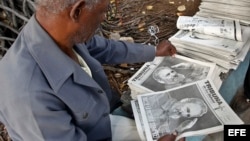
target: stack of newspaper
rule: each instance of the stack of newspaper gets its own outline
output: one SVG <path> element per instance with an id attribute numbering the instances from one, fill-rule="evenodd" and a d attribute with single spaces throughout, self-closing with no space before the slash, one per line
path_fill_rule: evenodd
<path id="1" fill-rule="evenodd" d="M 196 14 L 197 16 L 208 17 L 214 17 L 218 18 L 227 19 L 239 20 L 241 24 L 248 25 L 250 24 L 250 17 L 249 15 L 250 11 L 249 6 L 250 8 L 250 1 L 248 0 L 202 0 L 200 6 L 199 5 L 199 10 Z"/>
<path id="2" fill-rule="evenodd" d="M 222 131 L 225 124 L 243 124 L 243 122 L 235 113 L 219 93 L 218 90 L 221 85 L 222 81 L 219 76 L 222 71 L 215 63 L 196 60 L 181 55 L 177 55 L 172 57 L 169 56 L 165 57 L 157 57 L 151 62 L 147 62 L 128 80 L 128 84 L 131 90 L 131 95 L 132 99 L 131 104 L 138 132 L 142 141 L 156 141 L 161 137 L 167 134 L 172 134 L 174 133 L 178 135 L 176 141 L 183 137 L 204 135 Z"/>
<path id="3" fill-rule="evenodd" d="M 169 134 L 177 133 L 176 141 L 183 137 L 204 135 L 217 132 L 222 131 L 225 125 L 230 124 L 243 124 L 243 122 L 234 112 L 221 96 L 213 84 L 211 80 L 205 79 L 188 84 L 169 90 L 162 91 L 149 93 L 138 96 L 138 99 L 131 102 L 135 120 L 138 131 L 142 141 L 156 141 L 162 136 Z"/>
<path id="4" fill-rule="evenodd" d="M 222 81 L 219 76 L 222 71 L 215 63 L 207 62 L 196 60 L 180 55 L 177 55 L 173 57 L 167 56 L 169 57 L 157 57 L 151 62 L 146 62 L 128 81 L 128 85 L 131 90 L 131 95 L 132 99 L 137 99 L 137 96 L 144 93 L 162 91 L 168 89 L 174 88 L 179 86 L 197 81 L 207 78 L 211 79 L 215 85 L 218 90 L 221 85 Z"/>
<path id="5" fill-rule="evenodd" d="M 137 129 L 138 132 L 142 141 L 156 141 L 161 137 L 167 134 L 178 134 L 176 141 L 183 137 L 204 135 L 217 132 L 222 131 L 225 124 L 243 124 L 243 122 L 235 113 L 221 96 L 218 91 L 221 85 L 222 81 L 219 76 L 222 71 L 215 63 L 201 61 L 179 55 L 174 56 L 157 57 L 151 62 L 147 62 L 128 80 L 128 84 L 131 90 L 131 95 L 132 99 L 131 103 Z"/>
<path id="6" fill-rule="evenodd" d="M 197 60 L 208 61 L 215 63 L 223 69 L 225 73 L 232 69 L 236 69 L 239 65 L 245 58 L 248 52 L 250 45 L 250 27 L 240 25 L 239 21 L 235 20 L 230 20 L 213 18 L 209 18 L 194 16 L 195 17 L 185 16 L 180 16 L 177 21 L 177 28 L 180 29 L 176 34 L 169 39 L 173 45 L 177 48 L 178 53 Z"/>

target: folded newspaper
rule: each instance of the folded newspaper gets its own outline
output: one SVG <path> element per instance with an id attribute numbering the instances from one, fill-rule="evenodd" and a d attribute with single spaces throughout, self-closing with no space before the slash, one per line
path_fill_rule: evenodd
<path id="1" fill-rule="evenodd" d="M 219 76 L 220 72 L 216 70 L 216 63 L 210 63 L 196 60 L 180 55 L 176 55 L 174 58 L 169 56 L 165 57 L 156 57 L 152 62 L 148 62 L 143 65 L 128 81 L 128 85 L 131 90 L 131 97 L 136 100 L 137 95 L 142 94 L 146 92 L 153 92 L 160 91 L 173 88 L 175 87 L 207 78 L 212 79 L 216 85 L 217 88 L 220 88 L 222 81 Z"/>
<path id="2" fill-rule="evenodd" d="M 227 73 L 230 69 L 232 69 L 236 70 L 242 61 L 243 62 L 245 59 L 247 54 L 250 47 L 250 37 L 249 39 L 245 44 L 237 56 L 230 56 L 224 55 L 224 54 L 217 51 L 207 51 L 181 44 L 175 43 L 173 43 L 177 49 L 179 54 L 181 54 L 194 59 L 199 60 L 213 62 L 217 64 L 218 66 L 223 68 L 226 69 Z"/>
<path id="3" fill-rule="evenodd" d="M 141 95 L 138 95 L 138 99 L 131 101 L 133 111 L 136 124 L 141 140 L 154 141 L 165 135 L 170 134 L 177 133 L 176 141 L 184 137 L 205 135 L 221 131 L 223 131 L 224 125 L 231 124 L 244 124 L 242 120 L 238 117 L 219 93 L 215 87 L 212 81 L 208 79 L 204 79 L 199 81 L 198 81 L 168 90 L 149 93 Z"/>
<path id="4" fill-rule="evenodd" d="M 234 6 L 235 4 L 236 6 L 249 7 L 250 5 L 250 1 L 248 0 L 219 0 L 221 1 L 215 0 L 202 0 L 202 2 L 213 2 L 215 4 L 226 4 Z"/>
<path id="5" fill-rule="evenodd" d="M 185 44 L 191 46 L 193 46 L 197 48 L 216 51 L 223 52 L 223 54 L 227 54 L 230 55 L 235 56 L 240 52 L 247 40 L 249 36 L 249 35 L 246 34 L 247 32 L 247 30 L 245 31 L 245 35 L 243 31 L 243 41 L 237 41 L 225 38 L 218 37 L 200 33 L 192 32 L 185 30 L 179 30 L 176 34 L 169 38 L 170 41 L 172 42 Z"/>
<path id="6" fill-rule="evenodd" d="M 209 18 L 194 16 L 179 16 L 176 24 L 177 28 L 183 30 L 188 30 L 190 31 L 204 34 L 226 38 L 238 41 L 242 41 L 242 35 L 240 22 L 237 20 L 220 19 L 216 18 Z"/>
<path id="7" fill-rule="evenodd" d="M 239 65 L 244 59 L 249 49 L 250 37 L 250 28 L 246 26 L 241 26 L 242 34 L 242 40 L 244 41 L 237 41 L 229 39 L 213 36 L 204 34 L 196 33 L 191 32 L 187 30 L 180 30 L 174 35 L 169 39 L 173 45 L 177 48 L 177 52 L 180 54 L 184 55 L 197 60 L 204 60 L 215 63 L 219 66 L 227 70 L 233 69 L 237 69 Z"/>
<path id="8" fill-rule="evenodd" d="M 225 19 L 235 20 L 239 20 L 241 25 L 250 25 L 249 11 L 250 1 L 248 0 L 202 0 L 199 7 L 199 11 L 196 12 L 195 16 L 210 17 Z"/>
<path id="9" fill-rule="evenodd" d="M 208 9 L 216 11 L 223 13 L 238 15 L 245 16 L 249 17 L 249 13 L 250 11 L 249 6 L 249 2 L 245 3 L 246 4 L 245 6 L 239 5 L 235 5 L 226 3 L 222 3 L 208 2 L 203 1 L 200 5 L 199 8 L 202 9 Z M 239 0 L 236 1 L 239 2 Z"/>

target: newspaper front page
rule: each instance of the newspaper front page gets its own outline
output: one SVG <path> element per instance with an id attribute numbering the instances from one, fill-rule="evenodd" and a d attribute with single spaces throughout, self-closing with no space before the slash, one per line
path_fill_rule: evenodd
<path id="1" fill-rule="evenodd" d="M 176 141 L 183 137 L 204 135 L 213 133 L 223 131 L 223 126 L 227 124 L 244 124 L 243 122 L 235 113 L 221 96 L 215 87 L 210 79 L 205 79 L 188 84 L 168 90 L 155 92 L 139 95 L 137 100 L 132 100 L 132 106 L 139 135 L 143 138 L 141 140 L 154 141 L 167 134 L 177 133 L 178 135 Z"/>
<path id="2" fill-rule="evenodd" d="M 226 38 L 238 41 L 242 41 L 242 35 L 240 22 L 237 20 L 230 20 L 214 18 L 196 17 L 198 16 L 193 17 L 189 16 L 179 16 L 176 24 L 178 29 L 184 30 L 188 30 L 194 32 L 196 32 L 208 35 L 216 36 L 224 38 Z"/>
<path id="3" fill-rule="evenodd" d="M 179 55 L 174 56 L 176 57 L 169 57 L 171 56 L 163 57 L 156 57 L 152 62 L 148 62 L 143 65 L 128 81 L 128 85 L 131 90 L 131 97 L 136 100 L 137 95 L 142 94 L 146 92 L 151 92 L 160 91 L 173 88 L 175 87 L 207 78 L 209 78 L 217 82 L 223 82 L 220 79 L 219 74 L 215 72 L 216 64 L 214 63 L 203 62 Z M 217 88 L 219 88 L 221 83 L 217 83 Z"/>

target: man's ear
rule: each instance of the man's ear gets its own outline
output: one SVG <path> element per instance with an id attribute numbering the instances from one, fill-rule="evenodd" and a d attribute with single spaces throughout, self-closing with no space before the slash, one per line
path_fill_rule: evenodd
<path id="1" fill-rule="evenodd" d="M 73 5 L 70 11 L 70 17 L 73 21 L 77 21 L 78 20 L 80 15 L 81 15 L 82 10 L 85 5 L 85 0 L 80 0 L 78 1 L 74 4 Z"/>

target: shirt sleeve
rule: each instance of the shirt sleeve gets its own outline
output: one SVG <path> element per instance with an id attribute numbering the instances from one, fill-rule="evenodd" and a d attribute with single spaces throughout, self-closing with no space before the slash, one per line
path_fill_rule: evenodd
<path id="1" fill-rule="evenodd" d="M 87 48 L 88 48 L 90 54 L 100 62 L 104 64 L 109 64 L 130 63 L 138 63 L 152 61 L 155 57 L 156 53 L 155 48 L 156 47 L 147 45 L 137 43 L 133 43 L 122 41 L 117 41 L 106 39 L 100 36 L 94 36 L 91 40 L 86 43 Z"/>

